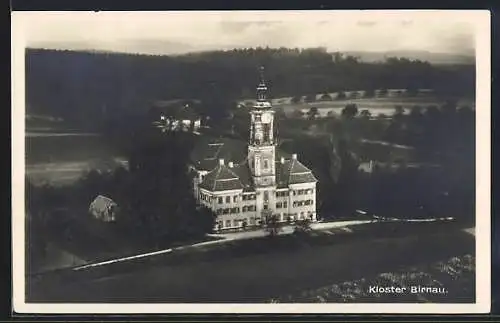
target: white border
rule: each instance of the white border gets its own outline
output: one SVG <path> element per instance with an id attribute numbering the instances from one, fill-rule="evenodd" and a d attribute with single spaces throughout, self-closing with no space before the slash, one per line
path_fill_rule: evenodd
<path id="1" fill-rule="evenodd" d="M 13 102 L 12 115 L 12 203 L 13 257 L 13 307 L 16 313 L 51 313 L 55 314 L 70 313 L 197 313 L 425 313 L 435 314 L 456 313 L 486 313 L 490 311 L 491 303 L 491 277 L 490 262 L 491 248 L 490 225 L 490 81 L 491 77 L 490 72 L 491 61 L 490 52 L 490 12 L 486 10 L 454 11 L 424 10 L 414 11 L 404 10 L 381 11 L 343 11 L 339 12 L 321 11 L 253 12 L 249 11 L 231 12 L 188 12 L 190 16 L 199 19 L 262 21 L 281 21 L 310 19 L 314 21 L 332 19 L 332 13 L 335 20 L 358 18 L 383 19 L 411 19 L 427 17 L 443 19 L 454 19 L 471 22 L 476 28 L 476 60 L 477 64 L 476 103 L 476 199 L 477 203 L 476 212 L 476 290 L 477 302 L 473 304 L 275 304 L 34 304 L 25 303 L 24 256 L 25 245 L 24 228 L 24 110 L 24 81 L 25 73 L 24 54 L 26 34 L 24 28 L 34 15 L 86 15 L 97 14 L 89 12 L 12 12 L 12 98 Z M 99 12 L 104 15 L 129 15 L 128 20 L 141 15 L 168 15 L 169 19 L 185 19 L 185 13 L 181 12 L 168 13 L 150 12 Z"/>

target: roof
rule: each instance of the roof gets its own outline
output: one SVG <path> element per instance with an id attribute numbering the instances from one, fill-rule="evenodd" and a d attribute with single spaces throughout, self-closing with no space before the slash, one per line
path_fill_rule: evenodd
<path id="1" fill-rule="evenodd" d="M 98 195 L 89 206 L 93 209 L 102 210 L 111 205 L 116 205 L 116 203 L 111 199 L 102 195 Z"/>
<path id="2" fill-rule="evenodd" d="M 278 162 L 276 164 L 276 183 L 278 188 L 284 188 L 291 184 L 296 184 L 305 183 L 316 182 L 317 180 L 310 169 L 303 165 L 301 162 L 296 159 L 291 159 L 289 160 L 285 160 L 284 163 Z"/>
<path id="3" fill-rule="evenodd" d="M 241 183 L 242 183 L 244 191 L 251 191 L 254 189 L 254 185 L 252 177 L 249 166 L 246 160 L 241 164 L 233 165 L 235 166 L 231 169 L 239 178 Z"/>
<path id="4" fill-rule="evenodd" d="M 241 140 L 228 138 L 217 138 L 204 136 L 200 136 L 196 145 L 191 154 L 191 160 L 194 166 L 198 171 L 202 170 L 209 171 L 199 186 L 210 191 L 218 191 L 238 189 L 242 189 L 246 191 L 251 191 L 255 188 L 247 160 L 247 143 Z M 289 158 L 291 155 L 276 148 L 276 180 L 278 188 L 288 187 L 289 184 L 308 183 L 317 181 L 311 170 L 295 159 L 286 159 L 283 164 L 280 162 L 281 158 Z M 226 161 L 225 165 L 219 165 L 220 158 Z M 234 163 L 233 167 L 228 166 L 229 161 Z"/>
<path id="5" fill-rule="evenodd" d="M 231 169 L 226 165 L 219 165 L 207 174 L 204 178 L 202 182 L 199 186 L 210 191 L 219 191 L 232 190 L 243 189 L 244 187 L 238 175 Z"/>
<path id="6" fill-rule="evenodd" d="M 167 101 L 157 101 L 152 104 L 155 110 L 164 115 L 170 117 L 172 117 L 178 120 L 193 120 L 201 118 L 192 107 L 188 104 L 184 105 L 179 102 L 174 103 Z"/>
<path id="7" fill-rule="evenodd" d="M 238 139 L 226 138 L 219 138 L 204 136 L 200 136 L 194 148 L 191 153 L 191 160 L 194 167 L 198 170 L 204 170 L 209 171 L 217 167 L 219 159 L 223 159 L 227 162 L 232 161 L 236 165 L 246 163 L 247 153 L 247 142 Z M 291 155 L 279 149 L 276 149 L 276 160 L 280 160 L 281 157 L 285 158 L 289 158 Z"/>
<path id="8" fill-rule="evenodd" d="M 219 158 L 228 161 L 232 161 L 238 164 L 244 162 L 246 159 L 247 154 L 246 143 L 240 140 L 227 138 L 213 138 L 202 136 L 200 136 L 198 142 L 191 153 L 191 160 L 196 169 L 209 171 L 217 167 Z"/>

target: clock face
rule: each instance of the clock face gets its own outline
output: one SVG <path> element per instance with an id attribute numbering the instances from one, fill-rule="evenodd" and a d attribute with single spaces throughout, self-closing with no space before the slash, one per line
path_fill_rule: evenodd
<path id="1" fill-rule="evenodd" d="M 267 123 L 269 123 L 271 119 L 269 114 L 263 114 L 262 117 L 262 122 Z"/>

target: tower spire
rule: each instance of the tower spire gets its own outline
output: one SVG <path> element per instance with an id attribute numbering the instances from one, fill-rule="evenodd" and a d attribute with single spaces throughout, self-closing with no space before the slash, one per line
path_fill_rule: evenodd
<path id="1" fill-rule="evenodd" d="M 264 66 L 260 66 L 259 70 L 260 76 L 260 83 L 261 85 L 265 85 L 265 78 L 264 74 L 265 70 Z"/>
<path id="2" fill-rule="evenodd" d="M 265 81 L 264 72 L 264 67 L 262 66 L 261 65 L 259 69 L 260 77 L 260 81 L 258 86 L 257 87 L 257 100 L 262 102 L 267 100 L 267 86 Z"/>

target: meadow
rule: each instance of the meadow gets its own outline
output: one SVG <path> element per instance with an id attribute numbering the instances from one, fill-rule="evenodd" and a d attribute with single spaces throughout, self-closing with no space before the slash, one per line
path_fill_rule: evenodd
<path id="1" fill-rule="evenodd" d="M 57 185 L 71 184 L 88 171 L 93 169 L 102 170 L 112 169 L 120 165 L 126 166 L 126 163 L 118 150 L 100 136 L 95 134 L 78 134 L 72 133 L 46 134 L 27 134 L 25 141 L 25 152 L 26 174 L 33 184 L 38 185 L 46 184 Z"/>
<path id="2" fill-rule="evenodd" d="M 412 108 L 416 106 L 422 109 L 432 106 L 438 107 L 444 105 L 447 100 L 433 97 L 417 97 L 413 98 L 365 98 L 345 100 L 325 101 L 321 101 L 305 103 L 287 103 L 274 105 L 283 110 L 286 115 L 292 115 L 296 110 L 300 110 L 305 114 L 313 107 L 317 108 L 320 117 L 327 117 L 330 111 L 335 115 L 340 115 L 343 108 L 349 104 L 356 104 L 359 112 L 367 109 L 373 117 L 382 115 L 391 116 L 395 111 L 395 107 L 399 106 L 403 108 L 405 114 L 409 113 Z M 474 100 L 464 98 L 457 101 L 459 107 L 464 106 L 474 107 Z"/>

